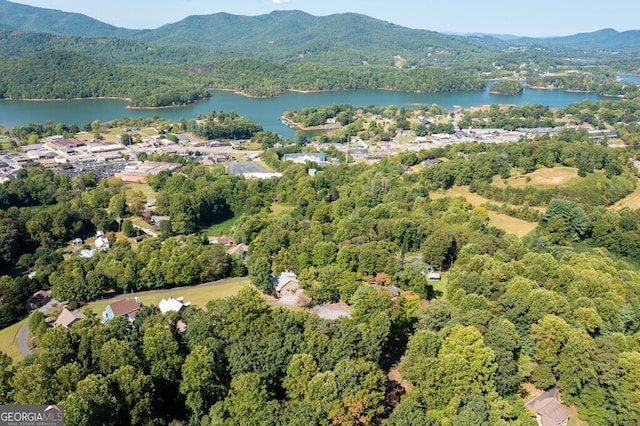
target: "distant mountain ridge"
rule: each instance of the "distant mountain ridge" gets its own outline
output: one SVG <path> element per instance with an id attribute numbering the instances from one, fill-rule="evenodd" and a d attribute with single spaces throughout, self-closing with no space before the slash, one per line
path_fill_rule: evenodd
<path id="1" fill-rule="evenodd" d="M 246 16 L 223 13 L 189 16 L 177 22 L 164 25 L 156 29 L 136 30 L 116 27 L 81 14 L 29 6 L 0 0 L 0 29 L 12 29 L 23 32 L 53 33 L 58 35 L 100 38 L 124 38 L 163 46 L 187 46 L 226 54 L 257 56 L 268 60 L 337 62 L 353 65 L 367 63 L 401 66 L 440 66 L 454 62 L 459 58 L 470 58 L 476 53 L 506 49 L 511 46 L 525 46 L 567 50 L 618 51 L 640 55 L 640 30 L 620 32 L 608 29 L 562 37 L 542 38 L 522 37 L 500 34 L 479 34 L 453 35 L 418 29 L 412 29 L 356 13 L 344 13 L 325 16 L 314 16 L 302 11 L 277 11 L 257 16 Z"/>
<path id="2" fill-rule="evenodd" d="M 253 16 L 243 16 L 224 13 L 188 17 L 180 21 L 136 35 L 136 39 L 151 43 L 167 45 L 183 45 L 262 56 L 272 59 L 296 59 L 321 55 L 332 58 L 352 58 L 353 62 L 360 64 L 364 61 L 386 61 L 391 66 L 393 55 L 413 57 L 425 56 L 436 49 L 443 51 L 468 53 L 479 48 L 462 38 L 426 30 L 411 29 L 359 14 L 347 13 L 324 16 L 315 16 L 299 11 L 275 11 L 265 15 Z"/>
<path id="3" fill-rule="evenodd" d="M 503 40 L 512 45 L 531 46 L 561 47 L 588 50 L 604 50 L 611 51 L 640 52 L 640 30 L 631 30 L 622 32 L 609 28 L 605 28 L 594 32 L 582 33 L 566 36 L 541 38 L 525 37 L 521 37 Z"/>
<path id="4" fill-rule="evenodd" d="M 128 38 L 141 31 L 116 27 L 105 23 L 82 14 L 36 7 L 0 0 L 0 28 L 8 28 L 28 32 L 39 32 L 88 37 L 115 37 Z"/>

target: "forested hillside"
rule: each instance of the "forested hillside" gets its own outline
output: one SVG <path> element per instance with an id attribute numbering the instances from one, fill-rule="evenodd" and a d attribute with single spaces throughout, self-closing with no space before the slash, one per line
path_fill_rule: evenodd
<path id="1" fill-rule="evenodd" d="M 189 63 L 220 59 L 221 55 L 216 54 L 212 51 L 195 48 L 170 46 L 162 46 L 121 38 L 68 36 L 41 32 L 27 32 L 4 29 L 0 29 L 0 59 L 11 60 L 49 51 L 61 50 L 81 53 L 114 65 L 156 65 L 160 66 L 183 65 Z"/>
<path id="2" fill-rule="evenodd" d="M 0 0 L 0 25 L 21 31 L 42 32 L 89 37 L 129 37 L 140 31 L 119 28 L 81 14 L 30 6 L 4 0 Z"/>
<path id="3" fill-rule="evenodd" d="M 447 64 L 456 59 L 483 52 L 484 48 L 469 43 L 462 37 L 450 36 L 430 31 L 410 29 L 362 15 L 348 13 L 331 15 L 323 17 L 310 15 L 299 11 L 277 11 L 269 14 L 253 17 L 233 15 L 222 13 L 204 16 L 192 16 L 185 19 L 136 36 L 140 40 L 166 45 L 196 46 L 223 52 L 240 52 L 254 56 L 276 60 L 331 63 L 337 61 L 343 64 L 360 65 L 364 62 L 394 66 L 394 57 L 400 57 L 411 64 L 419 65 L 432 62 L 428 56 L 437 57 L 441 63 Z"/>
<path id="4" fill-rule="evenodd" d="M 639 210 L 607 207 L 636 189 L 637 173 L 629 161 L 634 152 L 595 143 L 582 131 L 569 131 L 509 144 L 466 143 L 396 155 L 374 164 L 329 164 L 311 176 L 306 165 L 281 160 L 298 146 L 266 150 L 262 157 L 267 166 L 282 173 L 282 177 L 263 181 L 228 175 L 221 166 L 205 167 L 186 159 L 179 174 L 162 173 L 150 179 L 158 213 L 167 215 L 158 237 L 135 242 L 119 233 L 142 216 L 146 195 L 113 178 L 97 182 L 91 173 L 71 179 L 34 168 L 2 186 L 2 216 L 2 265 L 34 270 L 34 278 L 2 276 L 0 320 L 8 321 L 20 300 L 36 287 L 51 288 L 56 296 L 83 303 L 106 291 L 124 292 L 186 285 L 247 273 L 256 289 L 246 288 L 234 297 L 162 316 L 154 306 L 144 307 L 132 325 L 117 319 L 105 326 L 92 315 L 68 329 L 47 327 L 41 314 L 31 317 L 30 328 L 39 341 L 39 354 L 15 366 L 3 355 L 0 396 L 2 403 L 63 403 L 69 424 L 94 423 L 110 412 L 109 424 L 186 421 L 198 424 L 475 424 L 535 424 L 534 415 L 523 406 L 529 390 L 559 387 L 563 404 L 575 404 L 581 418 L 593 424 L 630 424 L 640 414 L 635 403 L 640 349 Z M 327 321 L 302 308 L 270 308 L 259 291 L 272 294 L 272 277 L 287 269 L 296 273 L 309 305 L 341 301 L 348 306 L 352 317 Z M 234 216 L 233 236 L 237 242 L 249 244 L 249 260 L 228 255 L 220 244 L 210 244 L 198 231 Z M 559 168 L 576 168 L 576 179 L 552 190 L 531 184 L 515 188 L 495 182 Z M 79 235 L 91 235 L 98 229 L 111 230 L 112 247 L 87 259 L 68 251 L 67 241 Z M 538 229 L 521 239 L 494 226 L 492 208 L 539 223 Z M 224 125 L 245 128 L 251 124 L 233 113 L 213 112 L 199 121 L 176 124 L 201 133 Z M 571 116 L 594 110 L 596 117 L 620 114 L 633 122 L 635 101 L 576 105 Z M 497 202 L 480 206 L 439 192 L 454 185 L 465 186 Z M 490 111 L 491 116 L 552 115 L 543 108 L 529 107 Z M 427 281 L 427 271 L 442 273 L 443 281 Z M 354 112 L 343 104 L 332 109 L 335 114 Z M 530 205 L 544 208 L 532 215 Z M 57 380 L 37 380 L 45 375 Z"/>
<path id="5" fill-rule="evenodd" d="M 250 96 L 263 97 L 276 96 L 284 90 L 338 90 L 375 89 L 428 92 L 482 90 L 487 78 L 509 78 L 527 81 L 529 85 L 566 90 L 594 90 L 601 94 L 630 97 L 637 96 L 637 86 L 616 81 L 616 73 L 638 71 L 631 51 L 623 50 L 613 57 L 602 50 L 622 42 L 629 46 L 636 35 L 631 32 L 621 35 L 609 33 L 575 36 L 575 44 L 587 39 L 597 61 L 588 63 L 572 58 L 566 50 L 547 47 L 512 49 L 509 43 L 495 39 L 468 38 L 406 28 L 358 14 L 340 14 L 318 17 L 297 11 L 283 11 L 252 17 L 223 14 L 190 17 L 154 30 L 132 32 L 92 24 L 90 18 L 77 22 L 82 16 L 19 5 L 4 1 L 0 10 L 0 25 L 6 24 L 0 32 L 0 57 L 5 58 L 0 84 L 5 97 L 12 99 L 53 99 L 75 97 L 109 96 L 132 99 L 132 106 L 154 107 L 185 104 L 201 98 L 211 88 L 232 89 Z M 86 72 L 77 70 L 84 61 L 81 57 L 73 57 L 77 64 L 63 63 L 60 67 L 72 72 L 47 74 L 41 64 L 46 55 L 58 56 L 62 53 L 88 55 Z M 24 85 L 16 71 L 31 68 L 27 73 L 36 81 L 44 82 L 50 89 L 35 89 Z M 77 29 L 70 32 L 48 24 L 55 18 Z M 95 69 L 95 60 L 108 64 L 104 69 Z M 10 13 L 15 6 L 18 17 L 11 22 Z M 557 46 L 569 46 L 560 39 Z"/>
<path id="6" fill-rule="evenodd" d="M 209 95 L 204 87 L 191 83 L 168 71 L 163 72 L 159 69 L 146 69 L 108 64 L 82 54 L 65 51 L 48 51 L 0 64 L 0 98 L 17 99 L 61 99 L 107 97 L 129 98 L 131 106 L 162 106 L 187 104 Z"/>

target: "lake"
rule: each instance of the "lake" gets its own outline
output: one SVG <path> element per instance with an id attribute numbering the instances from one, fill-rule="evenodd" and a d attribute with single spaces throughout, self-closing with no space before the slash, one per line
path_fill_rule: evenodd
<path id="1" fill-rule="evenodd" d="M 156 115 L 167 120 L 176 120 L 180 118 L 191 119 L 202 113 L 206 114 L 213 110 L 233 111 L 253 121 L 261 124 L 265 129 L 274 131 L 286 138 L 294 139 L 295 131 L 283 125 L 278 118 L 287 110 L 295 110 L 303 108 L 345 103 L 357 106 L 386 106 L 391 105 L 412 109 L 419 105 L 429 105 L 436 104 L 450 111 L 455 106 L 466 108 L 490 104 L 511 104 L 520 106 L 526 103 L 546 105 L 553 108 L 564 108 L 571 104 L 586 100 L 597 101 L 605 98 L 594 93 L 568 92 L 553 90 L 537 90 L 525 88 L 522 94 L 512 96 L 491 94 L 488 87 L 485 91 L 471 92 L 426 93 L 411 93 L 376 90 L 362 90 L 331 92 L 308 93 L 286 92 L 275 98 L 259 99 L 245 97 L 229 91 L 213 91 L 211 97 L 198 103 L 183 107 L 155 109 L 129 110 L 125 101 L 110 99 L 94 99 L 51 101 L 20 101 L 0 100 L 0 124 L 9 129 L 14 126 L 50 121 L 58 123 L 83 125 L 97 119 L 104 122 L 123 117 L 148 118 Z"/>
<path id="2" fill-rule="evenodd" d="M 620 74 L 616 76 L 618 80 L 630 83 L 636 84 L 640 84 L 640 75 L 628 74 Z"/>

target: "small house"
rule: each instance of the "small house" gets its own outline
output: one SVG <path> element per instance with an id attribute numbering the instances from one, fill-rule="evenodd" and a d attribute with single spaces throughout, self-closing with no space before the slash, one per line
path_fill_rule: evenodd
<path id="1" fill-rule="evenodd" d="M 230 236 L 225 235 L 221 235 L 223 236 L 208 237 L 209 244 L 220 244 L 226 247 L 231 247 L 234 243 L 234 238 Z"/>
<path id="2" fill-rule="evenodd" d="M 100 251 L 104 251 L 110 248 L 110 244 L 108 240 L 105 236 L 98 236 L 95 240 L 94 244 L 96 249 Z"/>
<path id="3" fill-rule="evenodd" d="M 427 276 L 428 280 L 433 281 L 437 281 L 441 280 L 441 276 L 440 273 L 436 272 L 429 272 Z"/>
<path id="4" fill-rule="evenodd" d="M 95 251 L 93 250 L 88 249 L 84 249 L 80 251 L 79 256 L 82 258 L 91 258 L 95 255 Z"/>
<path id="5" fill-rule="evenodd" d="M 272 280 L 273 284 L 273 288 L 275 293 L 277 297 L 281 297 L 287 294 L 292 294 L 299 290 L 299 283 L 296 274 L 290 271 L 284 271 Z"/>
<path id="6" fill-rule="evenodd" d="M 233 245 L 227 249 L 226 253 L 230 256 L 242 255 L 246 255 L 249 249 L 249 246 L 243 243 L 237 245 Z"/>
<path id="7" fill-rule="evenodd" d="M 32 295 L 27 301 L 27 305 L 29 309 L 33 310 L 38 308 L 46 304 L 51 300 L 51 290 L 39 290 Z"/>
<path id="8" fill-rule="evenodd" d="M 162 299 L 158 305 L 158 307 L 162 314 L 170 311 L 179 312 L 185 307 L 192 304 L 189 302 L 184 302 L 183 297 L 175 298 Z"/>
<path id="9" fill-rule="evenodd" d="M 537 422 L 539 426 L 567 426 L 569 419 L 569 414 L 565 407 L 559 402 L 559 396 L 557 388 L 555 387 L 544 392 L 526 403 L 526 405 L 536 416 Z"/>
<path id="10" fill-rule="evenodd" d="M 127 318 L 131 322 L 133 322 L 137 313 L 140 311 L 141 306 L 137 297 L 133 299 L 123 299 L 108 305 L 103 313 L 103 317 L 102 321 L 104 325 L 113 319 L 121 316 Z"/>
<path id="11" fill-rule="evenodd" d="M 53 325 L 55 327 L 61 326 L 69 330 L 73 324 L 85 318 L 85 314 L 78 310 L 73 311 L 69 311 L 65 306 L 59 316 L 58 316 Z"/>

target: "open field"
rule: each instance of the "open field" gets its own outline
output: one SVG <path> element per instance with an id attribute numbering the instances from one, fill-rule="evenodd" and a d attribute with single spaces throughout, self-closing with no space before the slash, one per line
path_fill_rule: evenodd
<path id="1" fill-rule="evenodd" d="M 271 204 L 271 210 L 273 215 L 277 215 L 283 213 L 290 213 L 296 208 L 293 206 L 285 205 L 275 202 Z"/>
<path id="2" fill-rule="evenodd" d="M 475 206 L 479 206 L 485 204 L 498 204 L 498 203 L 473 192 L 470 191 L 468 186 L 455 186 L 447 190 L 440 190 L 429 193 L 429 197 L 433 199 L 438 199 L 448 197 L 463 197 L 470 203 Z"/>
<path id="3" fill-rule="evenodd" d="M 0 330 L 0 350 L 12 358 L 16 362 L 22 360 L 24 357 L 21 352 L 18 346 L 17 341 L 17 336 L 19 332 L 23 325 L 27 323 L 28 319 L 25 319 L 4 329 Z"/>
<path id="4" fill-rule="evenodd" d="M 137 191 L 141 191 L 147 199 L 147 201 L 155 200 L 157 194 L 149 185 L 145 183 L 141 183 L 127 182 L 126 187 L 132 190 Z"/>
<path id="5" fill-rule="evenodd" d="M 501 188 L 508 186 L 516 188 L 521 188 L 530 185 L 536 187 L 543 187 L 564 185 L 575 179 L 579 179 L 576 168 L 559 166 L 558 167 L 538 169 L 531 173 L 524 175 L 510 177 L 506 181 L 506 185 L 499 176 L 494 177 L 492 185 Z M 531 180 L 527 182 L 527 177 Z"/>
<path id="6" fill-rule="evenodd" d="M 528 234 L 536 228 L 537 223 L 515 218 L 506 214 L 499 213 L 489 210 L 488 212 L 490 220 L 490 224 L 507 232 L 522 237 Z M 430 198 L 437 199 L 447 197 L 464 197 L 470 203 L 475 206 L 480 206 L 488 204 L 501 204 L 470 191 L 467 185 L 462 187 L 453 187 L 446 191 L 440 190 L 429 194 Z"/>
<path id="7" fill-rule="evenodd" d="M 183 297 L 185 301 L 189 301 L 193 305 L 204 308 L 210 300 L 220 299 L 235 295 L 244 287 L 250 285 L 249 279 L 245 277 L 220 280 L 221 281 L 211 284 L 206 284 L 195 286 L 180 287 L 167 290 L 141 292 L 124 295 L 119 298 L 129 298 L 138 297 L 142 305 L 156 305 L 164 298 L 175 297 L 173 298 Z M 109 299 L 90 303 L 83 308 L 83 310 L 90 310 L 95 314 L 100 316 L 108 304 L 113 303 L 114 299 Z"/>
<path id="8" fill-rule="evenodd" d="M 513 234 L 521 238 L 532 232 L 538 225 L 536 222 L 531 222 L 520 219 L 504 214 L 497 213 L 493 211 L 487 211 L 490 219 L 490 224 L 498 228 L 502 229 L 508 233 Z"/>
<path id="9" fill-rule="evenodd" d="M 233 228 L 237 222 L 240 218 L 239 214 L 234 216 L 222 222 L 212 225 L 205 230 L 206 235 L 215 236 L 226 235 L 231 234 Z"/>
<path id="10" fill-rule="evenodd" d="M 633 210 L 640 208 L 640 181 L 634 191 L 630 194 L 624 198 L 620 200 L 611 206 L 611 208 L 616 209 L 621 209 L 627 207 Z"/>

